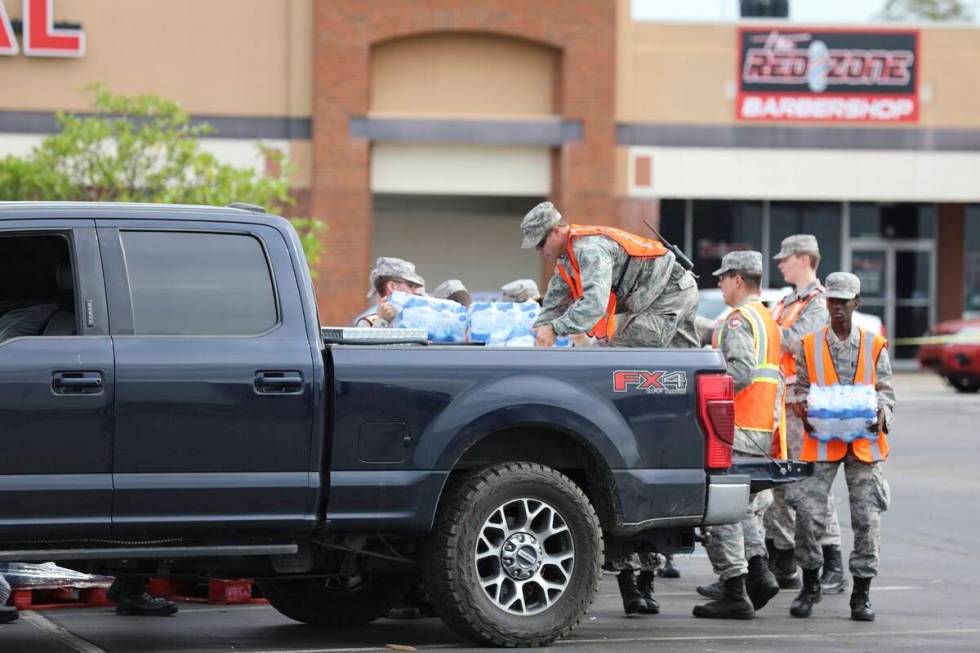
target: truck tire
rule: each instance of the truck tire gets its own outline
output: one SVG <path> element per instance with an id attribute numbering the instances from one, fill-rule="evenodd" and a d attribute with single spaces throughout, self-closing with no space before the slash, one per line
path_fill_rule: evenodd
<path id="1" fill-rule="evenodd" d="M 980 391 L 980 378 L 965 376 L 952 376 L 947 379 L 952 387 L 958 392 L 966 394 L 973 394 Z"/>
<path id="2" fill-rule="evenodd" d="M 306 578 L 298 579 L 281 578 L 257 580 L 259 588 L 272 607 L 287 617 L 303 623 L 334 628 L 351 628 L 365 625 L 382 616 L 403 599 L 413 578 L 409 575 L 388 574 L 371 577 L 361 576 L 339 579 Z"/>
<path id="3" fill-rule="evenodd" d="M 449 487 L 442 497 L 434 529 L 425 546 L 422 561 L 426 589 L 437 614 L 456 632 L 482 645 L 511 646 L 545 646 L 570 633 L 591 606 L 598 588 L 603 557 L 602 531 L 595 511 L 579 486 L 558 471 L 535 463 L 503 463 L 476 470 Z"/>

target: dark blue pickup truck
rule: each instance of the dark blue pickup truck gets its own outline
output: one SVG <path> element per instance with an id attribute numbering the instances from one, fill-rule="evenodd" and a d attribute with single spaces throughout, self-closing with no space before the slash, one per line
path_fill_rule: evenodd
<path id="1" fill-rule="evenodd" d="M 0 523 L 0 561 L 57 561 L 74 569 L 118 575 L 255 577 L 272 606 L 295 620 L 335 628 L 377 619 L 417 583 L 443 620 L 477 642 L 502 645 L 545 645 L 570 631 L 593 602 L 605 554 L 691 551 L 697 526 L 739 520 L 751 490 L 805 475 L 800 465 L 730 460 L 733 429 L 732 385 L 719 353 L 708 350 L 532 350 L 323 339 L 309 271 L 297 235 L 288 222 L 255 209 L 121 204 L 0 203 Z"/>

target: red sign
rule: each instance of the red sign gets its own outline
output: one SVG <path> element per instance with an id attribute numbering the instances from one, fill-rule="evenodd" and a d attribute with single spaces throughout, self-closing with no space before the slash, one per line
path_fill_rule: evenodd
<path id="1" fill-rule="evenodd" d="M 738 119 L 758 121 L 815 121 L 916 122 L 919 112 L 917 80 L 918 60 L 918 32 L 905 30 L 797 30 L 784 32 L 777 29 L 742 28 L 739 32 L 739 87 L 736 109 Z"/>
<path id="2" fill-rule="evenodd" d="M 84 30 L 80 27 L 55 27 L 54 18 L 53 0 L 23 0 L 23 53 L 27 56 L 66 57 L 82 57 L 85 52 L 86 39 Z M 16 55 L 19 51 L 18 45 L 12 24 L 6 12 L 3 2 L 0 2 L 0 55 Z"/>

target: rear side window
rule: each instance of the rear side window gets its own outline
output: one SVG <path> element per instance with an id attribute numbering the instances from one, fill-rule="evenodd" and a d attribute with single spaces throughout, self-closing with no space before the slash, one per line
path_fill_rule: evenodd
<path id="1" fill-rule="evenodd" d="M 272 279 L 264 251 L 257 239 L 247 235 L 192 232 L 120 231 L 132 301 L 135 333 L 141 335 L 254 335 L 268 330 L 277 323 L 277 311 Z"/>

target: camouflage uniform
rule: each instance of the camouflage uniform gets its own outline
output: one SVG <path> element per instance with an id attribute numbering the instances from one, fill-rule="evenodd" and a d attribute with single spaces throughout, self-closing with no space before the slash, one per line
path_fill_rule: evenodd
<path id="1" fill-rule="evenodd" d="M 773 502 L 764 519 L 766 533 L 773 539 L 776 547 L 785 550 L 793 549 L 795 545 L 795 512 L 785 501 L 785 494 L 794 491 L 795 485 L 779 486 L 773 490 Z M 810 301 L 791 327 L 781 328 L 781 346 L 784 351 L 796 356 L 799 351 L 803 336 L 825 326 L 829 320 L 825 300 L 821 294 Z M 798 460 L 802 449 L 803 428 L 802 421 L 790 410 L 785 417 L 787 449 L 789 459 Z M 829 514 L 826 521 L 827 529 L 821 544 L 829 546 L 841 546 L 840 529 L 835 500 L 831 492 L 828 496 L 827 507 Z M 786 310 L 806 297 L 820 284 L 816 281 L 799 292 L 795 292 L 783 299 Z M 786 389 L 786 403 L 795 403 L 794 387 L 790 379 Z"/>
<path id="2" fill-rule="evenodd" d="M 723 580 L 748 574 L 748 560 L 756 556 L 766 556 L 765 533 L 762 523 L 762 516 L 772 501 L 772 492 L 768 490 L 754 494 L 742 522 L 710 527 L 711 540 L 705 547 L 715 573 Z M 736 315 L 726 318 L 727 323 L 721 335 L 718 345 L 725 358 L 728 372 L 732 376 L 736 394 L 748 386 L 752 381 L 756 367 L 757 356 L 752 329 L 747 319 Z M 736 428 L 733 450 L 740 456 L 764 458 L 771 445 L 771 433 L 763 437 L 758 433 Z M 781 403 L 783 386 L 781 380 L 776 403 L 777 414 Z M 716 276 L 727 269 L 724 261 Z M 751 295 L 742 304 L 759 298 Z M 749 254 L 749 252 L 735 252 L 725 257 L 735 254 Z M 761 272 L 761 255 L 757 261 Z"/>
<path id="3" fill-rule="evenodd" d="M 843 463 L 849 496 L 854 543 L 849 562 L 851 574 L 857 578 L 873 578 L 878 574 L 880 513 L 888 508 L 890 500 L 889 486 L 883 475 L 880 462 L 870 463 L 859 460 L 850 448 L 844 460 L 830 462 L 816 462 L 813 476 L 797 484 L 798 490 L 785 497 L 796 510 L 795 555 L 797 563 L 805 569 L 819 568 L 824 561 L 820 542 L 827 529 L 825 503 L 839 467 Z M 827 334 L 828 348 L 841 384 L 850 385 L 854 377 L 859 353 L 860 329 L 853 324 L 851 334 L 842 342 L 830 328 Z M 887 349 L 883 349 L 877 361 L 876 367 L 878 404 L 882 414 L 883 431 L 891 431 L 895 398 L 890 361 Z M 805 400 L 811 384 L 802 351 L 797 356 L 796 396 L 801 400 Z"/>
<path id="4" fill-rule="evenodd" d="M 5 605 L 11 594 L 11 588 L 9 584 L 2 573 L 0 573 L 0 606 Z"/>
<path id="5" fill-rule="evenodd" d="M 521 303 L 529 301 L 538 301 L 542 298 L 536 282 L 531 279 L 518 279 L 502 286 L 501 291 L 501 302 L 514 302 Z"/>
<path id="6" fill-rule="evenodd" d="M 379 277 L 392 277 L 425 287 L 425 281 L 417 272 L 414 264 L 403 259 L 392 257 L 379 257 L 376 262 L 376 267 L 370 272 L 370 287 L 366 296 L 370 299 L 376 295 L 375 280 Z M 379 317 L 376 311 L 356 318 L 355 326 L 385 328 L 390 325 L 387 321 Z"/>
<path id="7" fill-rule="evenodd" d="M 699 298 L 695 278 L 679 264 L 672 253 L 649 259 L 632 259 L 618 243 L 602 235 L 578 237 L 571 243 L 581 270 L 583 296 L 573 303 L 571 291 L 561 275 L 556 273 L 549 283 L 535 327 L 551 324 L 559 337 L 588 332 L 605 314 L 611 290 L 618 280 L 617 298 L 618 324 L 609 345 L 624 347 L 699 347 L 700 343 L 694 323 Z M 561 256 L 558 261 L 570 275 L 574 273 L 566 256 Z"/>

